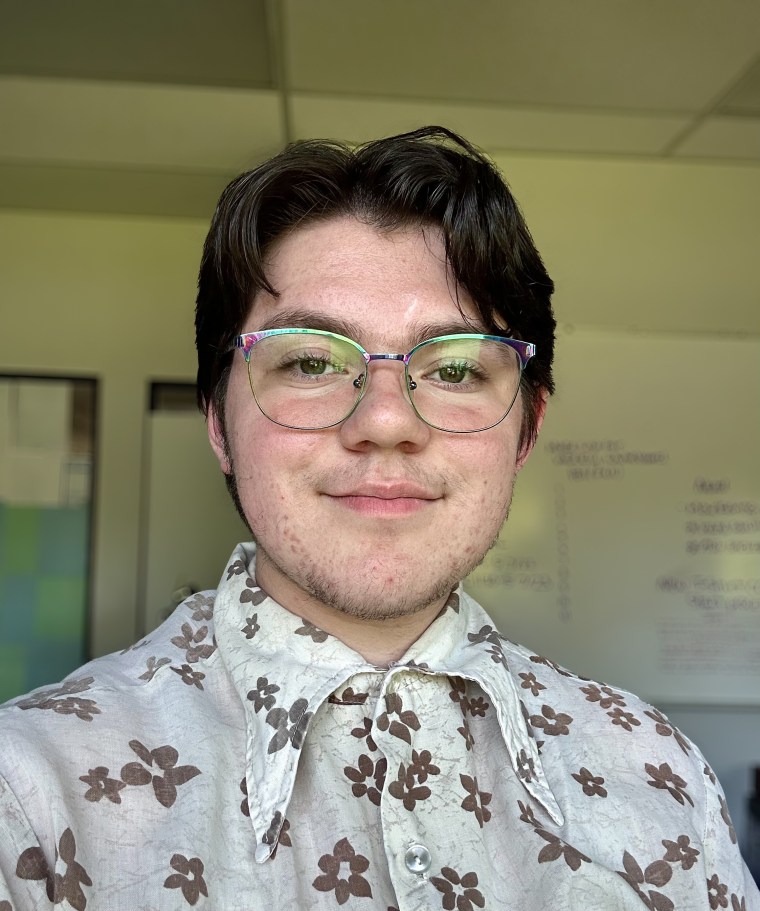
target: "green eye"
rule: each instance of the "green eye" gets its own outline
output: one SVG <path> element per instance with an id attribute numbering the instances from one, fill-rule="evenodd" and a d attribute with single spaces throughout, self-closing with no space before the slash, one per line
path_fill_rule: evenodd
<path id="1" fill-rule="evenodd" d="M 314 358 L 309 358 L 307 359 L 302 359 L 298 361 L 298 366 L 301 372 L 307 375 L 315 376 L 324 374 L 328 365 L 325 361 Z"/>
<path id="2" fill-rule="evenodd" d="M 441 380 L 447 383 L 458 384 L 464 381 L 470 372 L 470 368 L 464 364 L 459 364 L 451 363 L 440 368 L 438 372 Z"/>

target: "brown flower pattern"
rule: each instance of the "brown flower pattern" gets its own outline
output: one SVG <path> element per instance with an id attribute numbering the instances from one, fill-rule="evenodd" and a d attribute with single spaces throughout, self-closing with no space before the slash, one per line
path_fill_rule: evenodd
<path id="1" fill-rule="evenodd" d="M 530 782 L 534 780 L 535 776 L 535 766 L 534 759 L 527 754 L 526 750 L 522 748 L 519 753 L 517 759 L 517 773 L 519 778 L 526 782 Z"/>
<path id="2" fill-rule="evenodd" d="M 353 687 L 346 687 L 341 693 L 335 692 L 328 697 L 328 703 L 338 705 L 362 705 L 366 703 L 369 697 L 369 693 L 365 692 L 354 692 Z"/>
<path id="3" fill-rule="evenodd" d="M 108 767 L 100 766 L 90 770 L 86 776 L 80 776 L 79 780 L 90 786 L 84 795 L 85 799 L 92 802 L 99 802 L 103 797 L 115 804 L 121 804 L 120 791 L 128 785 L 123 781 L 108 777 Z"/>
<path id="4" fill-rule="evenodd" d="M 121 779 L 126 785 L 139 786 L 152 784 L 156 799 L 163 807 L 170 808 L 175 803 L 177 796 L 177 787 L 186 783 L 201 773 L 197 767 L 190 765 L 177 766 L 179 755 L 174 747 L 166 745 L 150 750 L 139 741 L 131 740 L 129 746 L 143 762 L 129 762 L 121 769 Z"/>
<path id="5" fill-rule="evenodd" d="M 61 715 L 73 715 L 83 721 L 91 722 L 96 715 L 101 713 L 95 701 L 80 696 L 79 694 L 88 690 L 94 682 L 94 677 L 73 678 L 64 682 L 57 687 L 44 689 L 18 701 L 16 705 L 19 709 L 26 710 L 34 709 L 49 710 Z"/>
<path id="6" fill-rule="evenodd" d="M 167 657 L 158 658 L 155 656 L 150 656 L 146 662 L 146 669 L 144 673 L 140 675 L 138 679 L 149 681 L 151 681 L 160 668 L 171 663 L 171 659 Z"/>
<path id="7" fill-rule="evenodd" d="M 550 736 L 569 735 L 569 726 L 573 720 L 571 716 L 565 713 L 557 713 L 551 706 L 544 704 L 541 709 L 541 715 L 534 715 L 530 716 L 530 724 L 535 727 L 541 729 L 546 735 Z"/>
<path id="8" fill-rule="evenodd" d="M 188 904 L 194 906 L 198 901 L 201 895 L 208 898 L 208 889 L 203 875 L 204 871 L 204 864 L 198 857 L 188 858 L 178 853 L 172 856 L 169 865 L 176 872 L 168 876 L 164 882 L 164 887 L 168 889 L 180 889 L 185 900 Z"/>
<path id="9" fill-rule="evenodd" d="M 521 672 L 518 677 L 522 678 L 521 688 L 529 690 L 533 696 L 538 696 L 540 692 L 546 688 L 543 684 L 538 681 L 535 675 L 531 672 Z"/>
<path id="10" fill-rule="evenodd" d="M 471 871 L 461 875 L 452 867 L 443 867 L 440 872 L 440 876 L 431 877 L 431 882 L 442 896 L 442 908 L 446 911 L 451 911 L 455 908 L 459 911 L 474 911 L 474 907 L 485 908 L 485 900 L 482 894 L 477 888 L 479 882 L 477 874 Z"/>
<path id="11" fill-rule="evenodd" d="M 664 763 L 657 767 L 652 764 L 646 763 L 645 768 L 651 779 L 646 783 L 655 788 L 668 791 L 679 804 L 683 805 L 687 800 L 693 807 L 693 800 L 687 792 L 687 782 L 673 771 L 668 763 Z"/>
<path id="12" fill-rule="evenodd" d="M 352 736 L 358 739 L 364 739 L 366 743 L 367 749 L 373 752 L 377 750 L 377 746 L 371 735 L 372 727 L 372 722 L 370 718 L 364 717 L 362 725 L 356 727 L 351 730 L 351 736 Z"/>
<path id="13" fill-rule="evenodd" d="M 687 835 L 679 835 L 676 841 L 663 839 L 662 843 L 666 850 L 663 860 L 673 864 L 680 863 L 682 870 L 689 870 L 695 864 L 700 853 L 700 851 L 691 846 L 690 839 Z"/>
<path id="14" fill-rule="evenodd" d="M 0 711 L 7 760 L 0 769 L 0 828 L 10 828 L 11 857 L 2 858 L 9 891 L 0 886 L 0 911 L 18 911 L 17 905 L 124 911 L 145 906 L 226 908 L 245 903 L 246 879 L 261 907 L 365 908 L 389 911 L 420 905 L 452 911 L 549 906 L 575 891 L 588 911 L 607 911 L 602 892 L 615 902 L 668 911 L 699 905 L 714 911 L 754 911 L 757 898 L 740 865 L 728 807 L 713 773 L 662 713 L 615 687 L 578 678 L 508 642 L 462 592 L 433 622 L 439 626 L 385 670 L 342 657 L 338 640 L 314 643 L 324 631 L 281 609 L 256 586 L 252 553 L 245 546 L 228 565 L 229 586 L 187 599 L 154 635 L 120 657 L 98 660 L 70 680 L 18 699 Z M 430 849 L 432 867 L 419 877 L 403 866 L 418 854 L 417 839 Z M 23 727 L 46 734 L 44 742 L 21 755 Z M 320 803 L 305 829 L 298 828 L 306 797 Z M 510 864 L 499 864 L 499 844 L 511 844 Z M 48 710 L 47 716 L 19 710 L 18 703 Z M 80 756 L 73 775 L 64 783 L 65 765 Z M 456 833 L 454 854 L 449 837 L 436 838 L 438 832 Z"/>
<path id="15" fill-rule="evenodd" d="M 540 849 L 537 859 L 539 864 L 551 862 L 562 858 L 567 866 L 574 872 L 578 870 L 583 863 L 591 863 L 591 859 L 555 834 L 547 830 L 536 818 L 533 810 L 521 801 L 517 801 L 520 812 L 520 820 L 532 826 L 535 834 L 548 843 Z"/>
<path id="16" fill-rule="evenodd" d="M 241 604 L 249 603 L 253 606 L 257 606 L 263 602 L 267 597 L 264 591 L 259 588 L 253 578 L 247 577 L 245 581 L 245 587 L 242 591 L 239 599 Z"/>
<path id="17" fill-rule="evenodd" d="M 301 748 L 312 713 L 306 711 L 309 702 L 302 698 L 295 701 L 289 710 L 280 707 L 271 709 L 266 716 L 266 723 L 275 728 L 275 733 L 269 743 L 267 752 L 272 753 L 284 748 L 289 742 L 296 751 Z"/>
<path id="18" fill-rule="evenodd" d="M 246 618 L 246 622 L 240 631 L 245 635 L 245 638 L 249 640 L 254 638 L 261 628 L 260 624 L 258 622 L 258 614 L 255 613 L 251 616 Z"/>
<path id="19" fill-rule="evenodd" d="M 244 797 L 240 804 L 240 812 L 245 816 L 250 818 L 250 806 L 248 800 L 247 778 L 245 776 L 240 780 L 239 788 Z"/>
<path id="20" fill-rule="evenodd" d="M 673 902 L 663 893 L 656 890 L 662 889 L 670 882 L 672 875 L 672 870 L 668 863 L 663 860 L 653 861 L 642 870 L 641 866 L 629 852 L 625 851 L 623 857 L 623 870 L 617 872 L 634 890 L 638 894 L 645 906 L 653 911 L 674 911 Z M 644 887 L 649 885 L 657 888 L 644 891 Z"/>
<path id="21" fill-rule="evenodd" d="M 285 819 L 280 811 L 276 811 L 268 829 L 263 838 L 263 843 L 267 845 L 275 845 L 270 856 L 272 859 L 276 858 L 277 852 L 280 846 L 288 847 L 292 847 L 292 843 L 289 831 L 291 825 L 286 817 Z"/>
<path id="22" fill-rule="evenodd" d="M 191 664 L 207 659 L 212 655 L 216 648 L 215 642 L 206 642 L 209 632 L 209 627 L 205 624 L 194 631 L 188 622 L 181 625 L 181 635 L 173 637 L 170 641 L 178 648 L 185 651 L 186 661 Z"/>
<path id="23" fill-rule="evenodd" d="M 187 608 L 191 613 L 191 619 L 196 622 L 207 621 L 212 619 L 215 597 L 212 595 L 206 595 L 202 593 L 196 593 L 192 598 L 185 603 Z"/>
<path id="24" fill-rule="evenodd" d="M 658 734 L 665 737 L 672 736 L 684 754 L 687 754 L 691 749 L 691 744 L 676 727 L 672 725 L 667 717 L 657 709 L 646 710 L 644 714 L 655 721 L 655 729 Z"/>
<path id="25" fill-rule="evenodd" d="M 256 688 L 251 690 L 247 694 L 247 699 L 253 703 L 254 711 L 257 713 L 263 709 L 269 711 L 276 703 L 276 698 L 275 694 L 281 690 L 278 685 L 270 683 L 267 677 L 258 677 L 256 684 Z"/>
<path id="26" fill-rule="evenodd" d="M 487 808 L 492 798 L 492 793 L 479 790 L 477 777 L 465 775 L 460 773 L 460 781 L 467 795 L 461 803 L 463 809 L 474 814 L 480 828 L 483 828 L 485 823 L 491 819 L 491 811 Z"/>
<path id="27" fill-rule="evenodd" d="M 402 697 L 396 692 L 385 694 L 386 710 L 377 718 L 377 727 L 382 731 L 387 731 L 392 735 L 411 745 L 411 737 L 410 730 L 419 731 L 420 723 L 415 713 L 410 710 L 404 710 Z"/>
<path id="28" fill-rule="evenodd" d="M 714 910 L 720 908 L 728 908 L 728 896 L 727 898 L 728 889 L 727 885 L 721 882 L 717 872 L 707 880 L 707 889 L 710 908 Z"/>
<path id="29" fill-rule="evenodd" d="M 529 659 L 531 662 L 551 668 L 557 674 L 563 677 L 572 678 L 577 676 L 557 663 L 543 656 L 533 655 Z M 579 677 L 575 679 L 585 679 Z"/>
<path id="30" fill-rule="evenodd" d="M 721 817 L 723 821 L 728 829 L 730 840 L 732 844 L 737 844 L 737 835 L 732 821 L 730 815 L 726 801 L 724 797 L 720 795 L 719 799 L 721 810 Z"/>
<path id="31" fill-rule="evenodd" d="M 607 797 L 607 791 L 603 786 L 605 779 L 601 776 L 594 776 L 586 767 L 581 767 L 578 773 L 573 773 L 572 776 L 581 786 L 584 794 L 590 797 L 594 796 Z"/>
<path id="32" fill-rule="evenodd" d="M 296 635 L 309 637 L 313 642 L 318 644 L 327 641 L 328 637 L 328 633 L 309 621 L 302 618 L 302 626 L 295 631 Z"/>
<path id="33" fill-rule="evenodd" d="M 616 708 L 606 714 L 612 719 L 612 724 L 620 726 L 624 730 L 628 732 L 632 731 L 634 726 L 637 727 L 640 725 L 640 721 L 630 712 L 625 711 L 617 706 Z"/>
<path id="34" fill-rule="evenodd" d="M 368 870 L 370 864 L 368 858 L 356 853 L 348 838 L 343 838 L 335 844 L 332 853 L 323 855 L 317 863 L 322 874 L 316 877 L 312 885 L 319 892 L 335 892 L 336 901 L 340 905 L 345 904 L 351 896 L 358 898 L 372 898 L 372 892 L 369 882 L 361 875 Z M 345 866 L 348 876 L 340 876 Z"/>
<path id="35" fill-rule="evenodd" d="M 626 704 L 622 695 L 616 692 L 606 685 L 598 686 L 595 683 L 579 689 L 586 695 L 587 702 L 597 702 L 602 709 L 608 709 L 613 706 L 625 706 Z"/>
<path id="36" fill-rule="evenodd" d="M 227 570 L 227 581 L 229 581 L 235 576 L 245 573 L 247 569 L 245 563 L 240 558 L 231 563 Z"/>
<path id="37" fill-rule="evenodd" d="M 194 686 L 199 690 L 203 690 L 203 686 L 202 682 L 206 675 L 202 672 L 195 670 L 188 664 L 184 664 L 179 667 L 172 666 L 170 669 L 175 673 L 179 675 L 180 679 L 187 685 Z"/>
<path id="38" fill-rule="evenodd" d="M 76 861 L 76 841 L 71 829 L 67 828 L 60 837 L 56 854 L 65 863 L 66 868 L 63 874 L 51 871 L 40 847 L 33 847 L 26 850 L 19 857 L 15 873 L 19 878 L 27 880 L 44 880 L 46 884 L 46 892 L 49 900 L 55 904 L 66 902 L 76 911 L 84 911 L 88 901 L 81 886 L 92 886 L 92 880 L 83 866 Z"/>
<path id="39" fill-rule="evenodd" d="M 368 755 L 362 754 L 357 761 L 356 767 L 346 766 L 343 773 L 352 783 L 352 793 L 355 797 L 360 798 L 366 795 L 373 804 L 380 806 L 382 792 L 384 785 L 387 768 L 387 761 L 383 756 L 375 761 Z M 373 784 L 366 784 L 369 780 Z"/>
<path id="40" fill-rule="evenodd" d="M 424 751 L 428 758 L 420 762 L 418 753 L 413 751 L 413 762 L 407 768 L 404 763 L 400 763 L 396 780 L 391 783 L 388 790 L 392 797 L 402 801 L 404 808 L 409 811 L 414 810 L 416 802 L 426 800 L 431 794 L 430 788 L 423 783 L 431 775 L 438 775 L 440 771 L 438 767 L 428 762 L 430 754 Z"/>

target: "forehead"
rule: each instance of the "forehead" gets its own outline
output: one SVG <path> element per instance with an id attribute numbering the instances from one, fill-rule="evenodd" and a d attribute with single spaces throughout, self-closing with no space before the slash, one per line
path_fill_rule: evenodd
<path id="1" fill-rule="evenodd" d="M 319 320 L 340 321 L 352 330 L 344 332 L 363 344 L 382 340 L 402 342 L 413 337 L 440 334 L 441 327 L 447 332 L 479 330 L 480 325 L 475 306 L 465 291 L 456 287 L 446 262 L 444 246 L 440 232 L 433 228 L 382 231 L 351 218 L 339 218 L 309 224 L 293 231 L 274 245 L 267 260 L 267 274 L 278 296 L 261 293 L 256 297 L 245 327 L 246 331 L 289 325 L 327 328 Z"/>

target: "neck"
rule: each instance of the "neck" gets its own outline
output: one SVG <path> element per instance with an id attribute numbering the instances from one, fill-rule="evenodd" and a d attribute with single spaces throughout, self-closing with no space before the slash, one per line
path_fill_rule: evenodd
<path id="1" fill-rule="evenodd" d="M 378 667 L 387 667 L 401 658 L 437 617 L 446 601 L 448 594 L 427 605 L 412 607 L 401 616 L 369 616 L 326 604 L 302 588 L 293 580 L 283 574 L 260 548 L 256 551 L 256 584 L 285 609 L 322 629 L 362 656 L 368 663 Z"/>

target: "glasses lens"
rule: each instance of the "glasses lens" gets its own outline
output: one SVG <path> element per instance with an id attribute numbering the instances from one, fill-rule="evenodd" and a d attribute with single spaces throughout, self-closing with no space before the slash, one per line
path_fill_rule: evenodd
<path id="1" fill-rule="evenodd" d="M 361 394 L 365 363 L 360 350 L 352 343 L 327 333 L 312 331 L 289 331 L 261 338 L 253 347 L 248 365 L 251 388 L 261 410 L 270 419 L 285 426 L 300 429 L 320 429 L 339 423 L 350 413 Z"/>
<path id="2" fill-rule="evenodd" d="M 420 417 L 436 428 L 453 432 L 470 432 L 486 429 L 498 423 L 508 413 L 516 398 L 522 370 L 519 356 L 513 348 L 500 342 L 474 338 L 451 338 L 424 343 L 415 350 L 408 364 L 412 400 Z"/>

